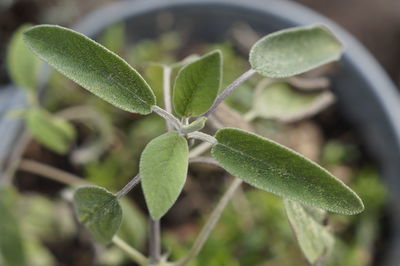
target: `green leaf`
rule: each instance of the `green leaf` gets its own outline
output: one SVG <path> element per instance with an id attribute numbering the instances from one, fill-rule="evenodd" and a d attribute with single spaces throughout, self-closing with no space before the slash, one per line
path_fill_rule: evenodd
<path id="1" fill-rule="evenodd" d="M 186 180 L 188 165 L 188 147 L 186 139 L 175 132 L 168 132 L 154 139 L 147 145 L 142 154 L 140 162 L 140 175 L 142 180 L 141 184 L 143 189 L 145 198 L 150 214 L 153 219 L 159 219 L 168 211 L 177 199 L 181 191 Z"/>
<path id="2" fill-rule="evenodd" d="M 100 187 L 91 186 L 79 188 L 75 193 L 74 198 L 75 208 L 79 221 L 87 227 L 92 234 L 95 240 L 101 243 L 106 244 L 110 242 L 120 226 L 122 219 L 122 210 L 118 202 L 117 197 L 108 191 Z"/>
<path id="3" fill-rule="evenodd" d="M 184 134 L 186 134 L 203 129 L 207 120 L 207 117 L 202 116 L 194 121 L 188 125 L 182 127 L 181 133 Z"/>
<path id="4" fill-rule="evenodd" d="M 299 74 L 305 72 L 322 65 L 339 59 L 342 52 L 342 45 L 338 39 L 331 33 L 329 29 L 321 25 L 306 27 L 297 27 L 279 31 L 268 35 L 264 37 L 254 44 L 250 52 L 249 60 L 252 68 L 262 75 L 271 78 L 281 78 Z"/>
<path id="5" fill-rule="evenodd" d="M 61 73 L 104 100 L 123 110 L 136 113 L 145 114 L 151 113 L 151 106 L 155 104 L 155 97 L 149 86 L 136 70 L 131 67 L 122 59 L 104 47 L 83 35 L 69 29 L 57 26 L 47 25 L 43 25 L 34 27 L 24 32 L 24 39 L 29 48 L 42 59 L 52 66 Z"/>
<path id="6" fill-rule="evenodd" d="M 320 224 L 310 216 L 301 204 L 289 200 L 285 200 L 285 209 L 291 225 L 292 229 L 295 234 L 301 249 L 303 253 L 306 257 L 309 262 L 314 265 L 316 263 L 324 259 L 329 253 L 332 249 L 334 244 L 334 240 L 333 236 L 329 233 L 327 229 Z"/>
<path id="7" fill-rule="evenodd" d="M 289 121 L 296 120 L 297 116 L 301 118 L 305 116 L 314 114 L 324 107 L 324 105 L 315 105 L 321 102 L 320 100 L 326 98 L 327 94 L 319 92 L 312 92 L 302 93 L 290 87 L 290 85 L 284 82 L 277 82 L 269 85 L 260 92 L 255 94 L 253 108 L 252 112 L 254 116 L 266 119 L 275 119 L 283 121 Z"/>
<path id="8" fill-rule="evenodd" d="M 22 266 L 26 265 L 26 259 L 24 246 L 22 240 L 22 235 L 21 233 L 18 219 L 14 215 L 13 211 L 15 207 L 13 203 L 14 203 L 15 199 L 15 192 L 9 188 L 1 187 L 0 190 L 0 255 L 7 266 Z"/>
<path id="9" fill-rule="evenodd" d="M 186 117 L 199 115 L 208 110 L 208 109 L 213 103 L 218 93 L 222 78 L 222 53 L 218 50 L 216 50 L 207 54 L 195 61 L 187 65 L 181 69 L 177 76 L 173 90 L 173 102 L 174 108 L 177 114 L 182 117 Z"/>
<path id="10" fill-rule="evenodd" d="M 26 125 L 29 131 L 36 140 L 44 146 L 56 152 L 61 154 L 65 154 L 68 150 L 72 141 L 75 137 L 76 133 L 74 127 L 68 122 L 62 119 L 52 115 L 43 109 L 35 108 L 27 111 L 26 116 Z"/>
<path id="11" fill-rule="evenodd" d="M 212 155 L 228 172 L 242 179 L 246 182 L 258 188 L 275 194 L 279 196 L 333 212 L 344 214 L 355 214 L 361 212 L 364 208 L 363 204 L 359 197 L 349 188 L 339 180 L 318 165 L 299 154 L 275 142 L 241 130 L 230 128 L 225 128 L 218 131 L 215 137 L 218 142 L 212 149 Z"/>
<path id="12" fill-rule="evenodd" d="M 31 25 L 23 25 L 15 32 L 9 44 L 7 54 L 7 67 L 11 78 L 15 84 L 24 89 L 33 91 L 37 88 L 38 82 L 38 75 L 40 67 L 40 60 L 28 49 L 23 41 L 23 32 Z"/>

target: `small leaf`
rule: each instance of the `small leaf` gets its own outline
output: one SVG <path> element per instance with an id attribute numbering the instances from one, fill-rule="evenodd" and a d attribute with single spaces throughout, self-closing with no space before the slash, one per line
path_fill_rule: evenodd
<path id="1" fill-rule="evenodd" d="M 26 257 L 19 222 L 15 216 L 13 212 L 15 197 L 15 192 L 9 188 L 1 187 L 0 190 L 0 217 L 1 221 L 0 230 L 0 255 L 4 261 L 5 265 L 10 266 L 22 266 L 26 265 Z"/>
<path id="2" fill-rule="evenodd" d="M 194 121 L 188 125 L 187 126 L 183 126 L 181 132 L 184 134 L 186 134 L 203 129 L 207 120 L 207 117 L 202 116 Z"/>
<path id="3" fill-rule="evenodd" d="M 77 189 L 74 195 L 75 208 L 79 221 L 87 227 L 92 234 L 95 240 L 101 243 L 106 244 L 110 242 L 120 226 L 122 219 L 122 210 L 115 195 L 100 187 L 90 186 L 92 187 L 84 187 Z"/>
<path id="4" fill-rule="evenodd" d="M 181 191 L 186 180 L 188 165 L 188 147 L 186 139 L 175 132 L 168 132 L 154 139 L 147 145 L 142 154 L 140 162 L 140 174 L 142 181 L 142 186 L 145 198 L 150 214 L 153 219 L 159 219 L 170 209 L 177 199 Z"/>
<path id="5" fill-rule="evenodd" d="M 275 194 L 279 196 L 333 212 L 345 214 L 355 214 L 361 212 L 364 208 L 363 203 L 355 193 L 343 183 L 321 167 L 297 153 L 275 142 L 241 130 L 229 128 L 225 128 L 218 131 L 215 137 L 218 142 L 212 149 L 212 155 L 228 172 L 242 179 L 246 182 L 258 188 Z"/>
<path id="6" fill-rule="evenodd" d="M 222 56 L 221 51 L 217 50 L 207 54 L 195 61 L 187 65 L 181 69 L 177 76 L 173 90 L 173 102 L 174 108 L 177 114 L 182 117 L 186 117 L 199 115 L 208 110 L 208 109 L 213 103 L 218 93 L 220 87 L 222 76 Z"/>
<path id="7" fill-rule="evenodd" d="M 40 67 L 40 60 L 28 49 L 23 41 L 23 32 L 31 25 L 23 25 L 15 32 L 10 42 L 8 47 L 7 58 L 7 66 L 10 76 L 14 83 L 23 89 L 30 90 L 34 91 L 37 87 L 38 83 L 38 75 Z"/>
<path id="8" fill-rule="evenodd" d="M 68 150 L 70 146 L 71 142 L 75 137 L 76 133 L 74 127 L 68 122 L 62 119 L 52 115 L 43 109 L 35 108 L 26 112 L 26 125 L 29 131 L 36 140 L 44 146 L 56 152 L 61 154 L 65 154 Z"/>
<path id="9" fill-rule="evenodd" d="M 69 29 L 57 26 L 48 25 L 34 26 L 24 33 L 24 39 L 29 48 L 42 59 L 52 66 L 61 73 L 104 100 L 123 110 L 136 113 L 145 114 L 151 113 L 151 108 L 155 103 L 155 96 L 148 85 L 136 70 L 131 67 L 122 59 L 104 47 L 83 35 Z"/>
<path id="10" fill-rule="evenodd" d="M 250 52 L 249 60 L 252 68 L 265 77 L 276 78 L 286 77 L 296 75 L 305 72 L 322 65 L 339 59 L 342 52 L 342 45 L 330 31 L 329 29 L 321 25 L 306 27 L 297 27 L 279 31 L 268 35 L 264 37 L 254 44 Z"/>
<path id="11" fill-rule="evenodd" d="M 289 221 L 298 241 L 298 242 L 303 253 L 309 262 L 314 265 L 316 263 L 324 259 L 329 253 L 332 249 L 334 244 L 334 240 L 333 236 L 329 233 L 327 229 L 320 224 L 310 216 L 301 204 L 289 200 L 285 200 L 285 208 Z"/>
<path id="12" fill-rule="evenodd" d="M 290 85 L 284 82 L 276 82 L 264 87 L 260 93 L 256 93 L 254 99 L 254 103 L 252 112 L 255 116 L 266 119 L 274 119 L 285 122 L 290 122 L 295 121 L 298 119 L 303 119 L 319 112 L 328 105 L 333 102 L 334 98 L 330 92 L 310 92 L 304 93 L 297 91 L 290 87 Z"/>

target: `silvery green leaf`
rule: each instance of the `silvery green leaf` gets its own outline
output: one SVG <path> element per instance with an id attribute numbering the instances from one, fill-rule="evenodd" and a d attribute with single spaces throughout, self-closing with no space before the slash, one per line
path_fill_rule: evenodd
<path id="1" fill-rule="evenodd" d="M 84 224 L 91 233 L 95 240 L 101 243 L 106 244 L 110 242 L 120 226 L 122 219 L 122 210 L 119 204 L 116 196 L 105 189 L 100 187 L 90 186 L 77 189 L 74 195 L 74 200 L 75 208 L 79 221 Z"/>
<path id="2" fill-rule="evenodd" d="M 237 129 L 229 128 L 225 128 L 218 131 L 215 136 L 218 142 L 212 147 L 212 155 L 227 171 L 255 187 L 275 194 L 279 196 L 333 212 L 344 214 L 353 214 L 360 213 L 364 208 L 362 201 L 352 190 L 327 171 L 301 155 L 277 143 L 254 134 Z"/>
<path id="3" fill-rule="evenodd" d="M 208 109 L 213 103 L 218 93 L 221 84 L 222 74 L 222 55 L 219 50 L 215 50 L 184 66 L 177 75 L 173 90 L 173 103 L 175 111 L 180 117 L 186 117 L 199 115 L 208 110 Z"/>
<path id="4" fill-rule="evenodd" d="M 149 211 L 153 219 L 159 219 L 168 211 L 175 202 L 180 194 L 186 180 L 188 165 L 188 145 L 186 140 L 183 136 L 179 136 L 178 132 L 168 132 L 154 139 L 147 145 L 142 154 L 140 161 L 140 175 L 142 180 L 141 184 Z"/>
<path id="5" fill-rule="evenodd" d="M 342 52 L 342 45 L 339 41 L 328 28 L 322 25 L 316 25 L 307 27 L 297 27 L 283 30 L 267 35 L 254 44 L 250 52 L 249 60 L 252 68 L 265 77 L 278 78 L 293 76 L 305 72 L 322 65 L 339 59 Z"/>
<path id="6" fill-rule="evenodd" d="M 104 47 L 83 35 L 70 29 L 51 25 L 39 25 L 31 28 L 24 33 L 24 40 L 28 47 L 43 60 L 60 72 L 80 85 L 104 100 L 123 110 L 135 113 L 146 114 L 151 113 L 151 106 L 155 105 L 155 97 L 149 86 L 136 70 L 118 56 Z"/>

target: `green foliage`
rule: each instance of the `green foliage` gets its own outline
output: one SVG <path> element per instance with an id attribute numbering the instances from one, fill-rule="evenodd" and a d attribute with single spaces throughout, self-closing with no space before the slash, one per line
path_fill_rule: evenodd
<path id="1" fill-rule="evenodd" d="M 7 55 L 7 67 L 11 78 L 15 84 L 24 89 L 31 91 L 35 91 L 38 83 L 38 75 L 40 67 L 40 62 L 38 58 L 28 49 L 23 41 L 23 32 L 31 25 L 23 25 L 15 32 L 9 44 Z"/>
<path id="2" fill-rule="evenodd" d="M 286 77 L 303 73 L 307 71 L 322 65 L 339 59 L 342 52 L 342 45 L 330 31 L 325 26 L 319 25 L 307 27 L 299 27 L 283 30 L 267 35 L 255 43 L 251 50 L 249 60 L 253 69 L 265 77 L 278 78 Z"/>
<path id="3" fill-rule="evenodd" d="M 66 76 L 104 100 L 126 111 L 143 114 L 147 114 L 151 113 L 151 106 L 155 104 L 155 96 L 147 84 L 137 71 L 132 68 L 122 59 L 99 44 L 81 34 L 66 28 L 48 25 L 34 26 L 24 33 L 24 38 L 25 42 L 30 49 L 42 59 Z"/>
<path id="4" fill-rule="evenodd" d="M 91 186 L 92 187 L 84 187 L 77 189 L 74 195 L 74 200 L 75 208 L 79 221 L 87 227 L 92 234 L 95 240 L 101 243 L 106 244 L 110 242 L 120 226 L 122 219 L 122 210 L 115 195 L 114 195 L 103 188 Z"/>
<path id="5" fill-rule="evenodd" d="M 123 23 L 117 23 L 107 28 L 99 41 L 101 44 L 111 51 L 117 54 L 121 53 L 123 51 L 125 40 L 125 28 Z"/>
<path id="6" fill-rule="evenodd" d="M 22 266 L 26 265 L 26 260 L 22 237 L 21 232 L 19 226 L 19 222 L 14 213 L 13 205 L 16 195 L 13 189 L 4 187 L 0 187 L 0 215 L 1 219 L 0 234 L 0 254 L 6 266 Z"/>
<path id="7" fill-rule="evenodd" d="M 332 235 L 308 213 L 302 205 L 296 202 L 289 200 L 285 200 L 285 207 L 290 223 L 295 234 L 301 249 L 303 253 L 311 264 L 322 263 L 323 259 L 325 258 L 332 249 L 334 244 L 334 240 Z"/>
<path id="8" fill-rule="evenodd" d="M 185 134 L 203 129 L 207 120 L 207 118 L 205 117 L 200 117 L 188 125 L 187 126 L 183 126 L 182 131 L 183 134 Z"/>
<path id="9" fill-rule="evenodd" d="M 140 174 L 142 181 L 142 187 L 149 211 L 153 219 L 159 219 L 168 211 L 175 202 L 181 191 L 186 180 L 188 165 L 188 147 L 186 139 L 175 132 L 168 132 L 154 139 L 147 145 L 142 154 L 140 162 Z"/>
<path id="10" fill-rule="evenodd" d="M 293 200 L 330 211 L 343 214 L 355 214 L 361 212 L 364 207 L 359 197 L 344 184 L 319 166 L 301 155 L 283 146 L 272 141 L 238 129 L 225 128 L 218 131 L 215 137 L 218 142 L 212 149 L 212 155 L 228 172 L 242 179 L 246 182 L 256 187 L 278 195 L 285 198 Z"/>
<path id="11" fill-rule="evenodd" d="M 321 93 L 315 92 L 302 93 L 291 88 L 290 85 L 284 82 L 277 82 L 269 85 L 262 89 L 259 93 L 255 93 L 254 98 L 253 110 L 251 111 L 254 116 L 266 119 L 283 119 L 291 117 L 296 114 L 305 110 L 314 102 L 318 99 Z"/>
<path id="12" fill-rule="evenodd" d="M 221 51 L 217 50 L 207 54 L 195 61 L 190 63 L 181 69 L 177 75 L 173 91 L 173 105 L 176 113 L 182 117 L 186 117 L 199 115 L 208 110 L 208 109 L 213 103 L 218 93 L 220 87 L 222 76 L 222 56 Z"/>
<path id="13" fill-rule="evenodd" d="M 44 146 L 58 153 L 62 154 L 66 153 L 69 149 L 71 142 L 75 137 L 76 133 L 74 127 L 68 122 L 58 117 L 53 116 L 49 113 L 43 109 L 39 108 L 33 108 L 26 112 L 25 117 L 26 121 L 26 125 L 29 131 L 36 140 Z"/>

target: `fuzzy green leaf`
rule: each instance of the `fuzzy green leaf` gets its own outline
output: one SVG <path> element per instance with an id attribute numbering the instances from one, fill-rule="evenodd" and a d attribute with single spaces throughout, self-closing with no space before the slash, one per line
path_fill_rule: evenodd
<path id="1" fill-rule="evenodd" d="M 309 262 L 313 265 L 326 257 L 332 249 L 334 244 L 334 240 L 333 236 L 329 233 L 327 229 L 320 224 L 315 220 L 308 213 L 302 205 L 296 202 L 289 200 L 285 200 L 285 209 L 290 223 L 293 231 L 295 234 L 301 249 L 303 253 Z"/>
<path id="2" fill-rule="evenodd" d="M 304 113 L 311 113 L 308 111 L 312 106 L 314 113 L 321 110 L 315 107 L 315 103 L 322 97 L 326 96 L 320 92 L 312 92 L 302 93 L 291 88 L 289 84 L 282 82 L 277 82 L 265 87 L 259 94 L 255 94 L 253 108 L 254 116 L 260 117 L 266 119 L 275 119 L 284 121 L 288 121 L 291 118 Z"/>
<path id="3" fill-rule="evenodd" d="M 177 76 L 173 90 L 173 103 L 175 111 L 180 117 L 186 117 L 199 115 L 208 110 L 208 109 L 213 103 L 218 93 L 221 84 L 222 76 L 222 55 L 219 50 L 215 50 L 192 62 L 187 65 L 180 70 Z"/>
<path id="4" fill-rule="evenodd" d="M 342 45 L 338 39 L 331 33 L 329 29 L 321 25 L 306 27 L 297 27 L 275 32 L 264 37 L 254 44 L 250 52 L 249 60 L 253 69 L 263 76 L 274 78 L 281 78 L 299 74 L 305 72 L 322 65 L 339 59 L 342 52 Z"/>
<path id="5" fill-rule="evenodd" d="M 168 132 L 154 139 L 147 145 L 142 154 L 140 162 L 140 175 L 142 180 L 141 184 L 144 192 L 145 199 L 151 215 L 153 219 L 159 219 L 170 209 L 177 199 L 181 191 L 186 180 L 188 165 L 188 147 L 186 139 L 175 132 Z"/>
<path id="6" fill-rule="evenodd" d="M 149 86 L 136 70 L 131 67 L 122 59 L 104 47 L 83 35 L 69 29 L 57 26 L 48 25 L 34 26 L 23 34 L 25 42 L 30 49 L 42 59 L 52 66 L 61 73 L 104 100 L 121 109 L 131 112 L 143 114 L 151 113 L 151 106 L 155 104 L 155 97 Z"/>
<path id="7" fill-rule="evenodd" d="M 122 219 L 122 210 L 118 202 L 117 197 L 108 191 L 100 187 L 91 186 L 87 187 L 78 188 L 74 195 L 74 200 L 75 208 L 79 221 L 87 227 L 92 234 L 95 240 L 101 243 L 106 244 L 110 242 L 120 226 Z"/>
<path id="8" fill-rule="evenodd" d="M 72 141 L 75 137 L 76 133 L 74 127 L 67 121 L 52 115 L 43 109 L 35 108 L 27 111 L 25 115 L 26 121 L 26 125 L 29 131 L 36 140 L 44 146 L 56 152 L 61 154 L 65 154 L 68 150 Z"/>
<path id="9" fill-rule="evenodd" d="M 40 67 L 40 60 L 28 49 L 23 41 L 23 32 L 31 25 L 23 25 L 15 32 L 10 42 L 8 47 L 7 58 L 7 65 L 8 71 L 13 82 L 17 85 L 23 89 L 34 91 L 37 87 L 38 83 L 38 74 Z"/>
<path id="10" fill-rule="evenodd" d="M 5 265 L 12 266 L 22 266 L 26 265 L 26 257 L 24 247 L 22 240 L 22 236 L 18 220 L 13 212 L 15 197 L 15 192 L 9 188 L 0 187 L 0 255 L 4 261 Z"/>
<path id="11" fill-rule="evenodd" d="M 246 182 L 260 189 L 268 191 L 279 196 L 333 212 L 344 214 L 355 214 L 361 212 L 364 208 L 363 204 L 359 197 L 349 188 L 339 180 L 318 165 L 299 154 L 275 142 L 241 130 L 230 128 L 225 128 L 218 131 L 215 137 L 218 142 L 212 149 L 212 155 L 228 172 L 242 179 Z"/>

